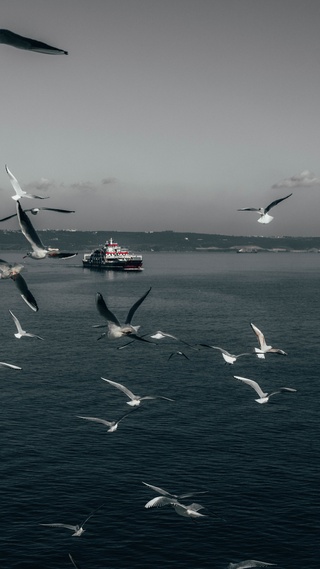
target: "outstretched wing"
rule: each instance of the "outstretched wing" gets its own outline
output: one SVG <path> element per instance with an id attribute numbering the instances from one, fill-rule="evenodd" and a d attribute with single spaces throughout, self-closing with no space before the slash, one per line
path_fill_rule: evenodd
<path id="1" fill-rule="evenodd" d="M 116 317 L 108 308 L 101 293 L 97 293 L 96 296 L 96 304 L 98 311 L 107 321 L 112 323 L 119 327 L 121 327 L 121 325 L 119 321 Z"/>
<path id="2" fill-rule="evenodd" d="M 144 482 L 142 482 L 142 483 L 150 488 L 156 492 L 161 494 L 164 496 L 171 497 L 169 498 L 175 497 L 175 496 L 161 488 Z"/>
<path id="3" fill-rule="evenodd" d="M 101 379 L 116 387 L 117 388 L 127 395 L 130 399 L 134 399 L 135 397 L 135 395 L 127 388 L 123 385 L 114 381 L 101 377 Z"/>
<path id="4" fill-rule="evenodd" d="M 19 272 L 18 273 L 11 276 L 12 280 L 14 281 L 20 292 L 21 296 L 31 309 L 35 312 L 39 310 L 37 303 L 33 295 L 30 290 L 29 290 L 26 282 Z"/>
<path id="5" fill-rule="evenodd" d="M 17 48 L 29 51 L 33 51 L 46 54 L 68 54 L 68 52 L 57 48 L 43 42 L 30 38 L 22 36 L 11 31 L 6 29 L 0 29 L 0 42 Z"/>
<path id="6" fill-rule="evenodd" d="M 291 192 L 290 194 L 282 198 L 276 200 L 270 203 L 265 209 L 265 213 L 269 212 L 268 211 L 279 203 L 288 198 L 293 194 Z"/>
<path id="7" fill-rule="evenodd" d="M 238 376 L 234 376 L 234 378 L 239 380 L 247 384 L 253 388 L 261 398 L 266 397 L 267 394 L 263 392 L 261 388 L 258 383 L 253 380 L 246 378 Z"/>
<path id="8" fill-rule="evenodd" d="M 259 211 L 259 208 L 241 208 L 236 211 Z"/>
<path id="9" fill-rule="evenodd" d="M 130 324 L 134 314 L 137 309 L 141 304 L 150 292 L 152 287 L 150 287 L 148 291 L 133 305 L 129 311 L 126 319 L 125 324 Z"/>
<path id="10" fill-rule="evenodd" d="M 17 201 L 17 213 L 20 227 L 23 234 L 28 241 L 31 245 L 33 250 L 40 249 L 44 251 L 45 247 L 27 215 L 22 208 L 19 201 Z"/>

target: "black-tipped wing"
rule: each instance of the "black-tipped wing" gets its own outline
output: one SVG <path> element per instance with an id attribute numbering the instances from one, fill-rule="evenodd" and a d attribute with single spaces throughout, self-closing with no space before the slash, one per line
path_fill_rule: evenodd
<path id="1" fill-rule="evenodd" d="M 68 54 L 68 52 L 57 48 L 45 43 L 31 38 L 25 37 L 10 31 L 6 29 L 0 29 L 0 42 L 17 48 L 29 51 L 33 51 L 46 54 Z"/>
<path id="2" fill-rule="evenodd" d="M 53 211 L 63 213 L 75 213 L 75 210 L 69 210 L 54 208 L 41 207 L 39 208 L 33 208 L 29 210 L 24 210 L 26 211 L 30 211 L 31 213 L 35 213 L 35 210 L 40 210 Z"/>
<path id="3" fill-rule="evenodd" d="M 236 211 L 259 211 L 259 208 L 241 208 Z"/>
<path id="4" fill-rule="evenodd" d="M 21 295 L 23 299 L 29 306 L 35 312 L 39 310 L 37 303 L 33 295 L 28 288 L 27 284 L 23 277 L 19 274 L 16 274 L 11 277 L 14 282 L 19 290 Z"/>
<path id="5" fill-rule="evenodd" d="M 75 256 L 79 253 L 71 253 L 55 251 L 51 251 L 53 252 L 49 252 L 48 257 L 66 258 L 70 258 Z"/>
<path id="6" fill-rule="evenodd" d="M 107 321 L 111 322 L 117 326 L 121 327 L 120 323 L 116 317 L 108 308 L 105 302 L 101 293 L 97 293 L 96 296 L 96 304 L 99 314 L 108 320 Z"/>
<path id="7" fill-rule="evenodd" d="M 150 287 L 146 293 L 133 305 L 129 311 L 126 319 L 125 324 L 130 324 L 132 319 L 135 312 L 147 296 L 150 292 L 152 287 Z"/>
<path id="8" fill-rule="evenodd" d="M 40 238 L 34 228 L 30 220 L 27 215 L 22 208 L 19 201 L 17 201 L 17 214 L 19 222 L 20 227 L 23 234 L 29 242 L 31 244 L 32 248 L 45 249 L 45 247 L 42 242 Z"/>
<path id="9" fill-rule="evenodd" d="M 15 214 L 13 214 L 4 218 L 0 219 L 0 222 L 2 222 L 10 219 L 16 216 L 17 216 L 16 212 Z"/>
<path id="10" fill-rule="evenodd" d="M 276 200 L 269 204 L 265 209 L 265 213 L 266 213 L 276 205 L 284 200 L 288 198 L 293 194 L 291 192 L 290 194 L 282 198 Z"/>

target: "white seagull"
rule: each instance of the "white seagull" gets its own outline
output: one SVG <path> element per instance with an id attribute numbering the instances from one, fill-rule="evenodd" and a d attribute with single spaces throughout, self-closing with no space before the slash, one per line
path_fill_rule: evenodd
<path id="1" fill-rule="evenodd" d="M 213 346 L 205 344 L 200 344 L 200 346 L 206 347 L 221 351 L 223 359 L 224 359 L 227 364 L 234 364 L 234 363 L 239 357 L 253 355 L 250 353 L 243 353 L 235 355 L 230 353 L 226 350 L 222 348 L 217 346 Z"/>
<path id="2" fill-rule="evenodd" d="M 62 527 L 68 529 L 69 529 L 74 532 L 72 535 L 73 536 L 79 537 L 86 531 L 83 526 L 84 526 L 87 521 L 95 514 L 95 512 L 99 510 L 104 504 L 103 504 L 97 508 L 92 512 L 90 514 L 84 521 L 81 525 L 73 525 L 58 523 L 41 523 L 40 525 L 44 526 L 53 527 Z"/>
<path id="3" fill-rule="evenodd" d="M 38 311 L 38 306 L 36 301 L 33 295 L 30 291 L 28 287 L 26 282 L 20 273 L 24 266 L 20 264 L 11 264 L 1 259 L 0 260 L 0 279 L 6 279 L 11 278 L 16 285 L 20 292 L 22 298 L 34 312 Z"/>
<path id="4" fill-rule="evenodd" d="M 59 249 L 46 248 L 43 244 L 40 238 L 27 215 L 22 208 L 19 201 L 16 202 L 18 220 L 22 232 L 25 237 L 31 245 L 33 251 L 26 254 L 34 259 L 42 259 L 46 257 L 55 258 L 69 258 L 74 257 L 78 253 L 68 253 L 60 252 Z"/>
<path id="5" fill-rule="evenodd" d="M 269 563 L 256 560 L 246 560 L 241 562 L 235 563 L 229 563 L 227 569 L 249 569 L 255 567 L 263 567 L 277 565 L 273 563 Z"/>
<path id="6" fill-rule="evenodd" d="M 258 220 L 257 220 L 259 223 L 266 224 L 270 223 L 274 218 L 267 213 L 275 206 L 279 203 L 288 198 L 293 194 L 291 192 L 290 194 L 282 198 L 276 200 L 270 203 L 267 207 L 263 208 L 262 207 L 258 208 L 241 208 L 237 210 L 240 211 L 254 211 L 258 212 L 260 216 Z"/>
<path id="7" fill-rule="evenodd" d="M 107 321 L 108 332 L 101 335 L 98 339 L 102 338 L 103 336 L 107 335 L 109 339 L 116 339 L 125 336 L 129 336 L 142 341 L 149 342 L 149 341 L 137 335 L 137 332 L 141 326 L 134 326 L 130 324 L 137 309 L 151 291 L 151 286 L 146 293 L 131 307 L 125 321 L 125 325 L 122 326 L 116 316 L 110 311 L 105 302 L 102 294 L 98 293 L 96 295 L 96 304 L 98 311 Z"/>
<path id="8" fill-rule="evenodd" d="M 10 309 L 9 311 L 13 319 L 17 329 L 17 333 L 14 334 L 14 335 L 17 339 L 21 339 L 23 337 L 32 337 L 37 338 L 41 340 L 45 340 L 43 338 L 37 335 L 30 333 L 29 333 L 24 330 L 23 329 L 18 319 L 13 313 Z"/>
<path id="9" fill-rule="evenodd" d="M 261 404 L 268 403 L 270 397 L 276 394 L 287 392 L 296 392 L 297 390 L 293 388 L 286 387 L 282 387 L 275 391 L 269 394 L 264 392 L 256 381 L 246 378 L 238 376 L 234 376 L 234 378 L 239 380 L 247 384 L 253 388 L 259 396 L 259 398 L 254 400 L 257 402 Z"/>
<path id="10" fill-rule="evenodd" d="M 203 506 L 197 503 L 193 503 L 189 505 L 182 504 L 176 499 L 163 496 L 161 502 L 156 503 L 156 499 L 149 501 L 145 506 L 145 508 L 150 508 L 156 506 L 170 505 L 175 509 L 176 513 L 184 517 L 190 517 L 192 518 L 207 517 L 203 514 L 199 513 L 199 510 L 204 508 Z"/>
<path id="11" fill-rule="evenodd" d="M 24 210 L 24 213 L 29 212 L 34 215 L 37 215 L 39 212 L 44 210 L 49 211 L 53 211 L 61 213 L 73 213 L 76 211 L 74 210 L 67 210 L 63 209 L 53 208 L 39 207 L 41 208 L 33 208 Z M 11 215 L 4 218 L 0 219 L 0 222 L 2 222 L 10 219 L 17 216 L 17 213 Z"/>
<path id="12" fill-rule="evenodd" d="M 145 506 L 145 508 L 158 507 L 174 502 L 176 503 L 180 500 L 191 497 L 197 495 L 206 493 L 205 491 L 195 492 L 191 492 L 185 493 L 178 495 L 173 494 L 159 487 L 143 482 L 142 483 L 157 493 L 161 494 L 161 496 L 158 496 L 149 501 Z"/>
<path id="13" fill-rule="evenodd" d="M 258 358 L 263 359 L 265 358 L 265 354 L 270 352 L 272 353 L 276 353 L 282 355 L 287 355 L 287 353 L 279 348 L 275 348 L 270 345 L 267 345 L 264 335 L 253 323 L 250 323 L 251 327 L 255 333 L 258 339 L 260 346 L 260 348 L 254 348 Z"/>
<path id="14" fill-rule="evenodd" d="M 123 385 L 114 381 L 101 377 L 101 379 L 107 382 L 117 388 L 129 397 L 130 401 L 125 402 L 131 406 L 139 406 L 142 400 L 150 400 L 161 399 L 170 401 L 174 401 L 174 400 L 167 397 L 161 396 L 142 396 L 136 395 Z"/>
<path id="15" fill-rule="evenodd" d="M 110 421 L 103 419 L 94 417 L 82 416 L 78 416 L 78 418 L 100 423 L 110 428 L 108 430 L 107 432 L 115 432 L 118 428 L 119 423 L 127 416 L 133 411 L 130 412 L 125 414 L 116 421 Z"/>
<path id="16" fill-rule="evenodd" d="M 16 201 L 22 199 L 20 198 L 41 199 L 47 199 L 50 197 L 48 196 L 43 196 L 35 195 L 28 193 L 21 188 L 19 182 L 15 177 L 10 171 L 6 164 L 5 168 L 10 180 L 11 184 L 13 188 L 16 193 L 13 197 L 12 195 L 11 198 Z"/>

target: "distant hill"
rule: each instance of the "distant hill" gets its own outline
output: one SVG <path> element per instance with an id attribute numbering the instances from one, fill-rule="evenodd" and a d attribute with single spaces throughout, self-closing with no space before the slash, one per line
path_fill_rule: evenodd
<path id="1" fill-rule="evenodd" d="M 110 237 L 121 245 L 137 252 L 156 251 L 178 251 L 220 252 L 244 250 L 256 250 L 260 252 L 273 250 L 280 251 L 320 251 L 320 237 L 292 237 L 288 236 L 276 237 L 250 236 L 238 236 L 167 231 L 157 232 L 127 232 L 105 231 L 87 231 L 47 230 L 38 232 L 45 245 L 71 251 L 88 252 L 102 244 Z M 0 250 L 19 250 L 28 251 L 30 247 L 20 230 L 0 230 Z"/>

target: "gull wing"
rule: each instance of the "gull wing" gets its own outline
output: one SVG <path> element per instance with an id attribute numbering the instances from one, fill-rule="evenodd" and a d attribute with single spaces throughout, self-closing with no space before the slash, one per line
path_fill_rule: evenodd
<path id="1" fill-rule="evenodd" d="M 97 293 L 96 296 L 96 304 L 98 311 L 107 321 L 112 323 L 118 327 L 122 327 L 118 319 L 117 318 L 108 308 L 101 293 Z"/>
<path id="2" fill-rule="evenodd" d="M 75 569 L 79 569 L 70 553 L 68 554 L 69 556 L 69 558 L 71 562 L 75 568 Z"/>
<path id="3" fill-rule="evenodd" d="M 0 222 L 2 222 L 10 219 L 16 216 L 18 214 L 14 213 L 16 214 L 13 214 L 4 218 L 0 219 Z"/>
<path id="4" fill-rule="evenodd" d="M 146 293 L 131 307 L 129 311 L 126 319 L 125 324 L 130 324 L 134 314 L 137 309 L 141 304 L 150 292 L 152 287 L 150 287 Z"/>
<path id="5" fill-rule="evenodd" d="M 0 42 L 17 48 L 29 51 L 33 51 L 46 54 L 68 54 L 68 52 L 57 48 L 43 42 L 30 38 L 22 36 L 11 31 L 6 29 L 0 29 Z"/>
<path id="6" fill-rule="evenodd" d="M 19 201 L 17 201 L 17 214 L 19 222 L 20 227 L 23 234 L 31 245 L 32 249 L 36 251 L 38 249 L 42 250 L 46 249 L 27 215 L 22 208 Z"/>
<path id="7" fill-rule="evenodd" d="M 42 196 L 29 194 L 23 190 L 22 189 L 18 181 L 15 177 L 10 171 L 6 164 L 5 168 L 10 180 L 12 186 L 16 193 L 16 195 L 11 197 L 15 200 L 17 200 L 22 197 L 41 199 L 48 199 L 49 196 Z"/>
<path id="8" fill-rule="evenodd" d="M 241 208 L 236 211 L 259 211 L 259 208 Z"/>
<path id="9" fill-rule="evenodd" d="M 71 253 L 63 252 L 51 251 L 53 252 L 49 252 L 48 257 L 52 258 L 53 257 L 65 259 L 63 258 L 70 258 L 75 256 L 79 253 Z"/>
<path id="10" fill-rule="evenodd" d="M 276 200 L 270 203 L 265 209 L 265 213 L 267 213 L 272 208 L 279 203 L 288 198 L 293 194 L 291 192 L 290 194 L 282 198 Z"/>
<path id="11" fill-rule="evenodd" d="M 150 509 L 148 508 L 156 507 L 160 507 L 166 505 L 172 504 L 176 502 L 176 500 L 172 498 L 163 496 L 159 496 L 154 498 L 145 504 L 145 508 Z"/>
<path id="12" fill-rule="evenodd" d="M 123 385 L 121 384 L 105 378 L 101 377 L 101 379 L 116 387 L 117 388 L 127 395 L 132 400 L 136 398 L 136 396 L 127 388 Z"/>
<path id="13" fill-rule="evenodd" d="M 20 292 L 21 296 L 23 299 L 33 311 L 37 312 L 39 309 L 36 301 L 34 297 L 28 288 L 27 284 L 23 277 L 22 277 L 20 273 L 11 276 L 12 280 L 14 281 Z"/>
<path id="14" fill-rule="evenodd" d="M 276 564 L 264 562 L 256 560 L 247 560 L 237 563 L 229 563 L 228 568 L 229 569 L 247 569 L 255 567 L 262 567 L 276 565 Z"/>
<path id="15" fill-rule="evenodd" d="M 18 319 L 11 311 L 10 309 L 9 311 L 13 319 L 17 329 L 18 333 L 23 333 L 23 330 L 20 323 Z"/>
<path id="16" fill-rule="evenodd" d="M 57 523 L 41 523 L 40 525 L 44 526 L 55 527 L 61 527 L 69 529 L 75 531 L 78 529 L 78 526 L 71 525 L 67 524 Z"/>
<path id="17" fill-rule="evenodd" d="M 96 422 L 101 423 L 105 425 L 110 427 L 111 426 L 115 423 L 113 422 L 102 419 L 94 417 L 80 416 L 76 416 L 79 418 L 85 419 L 87 420 Z"/>
<path id="18" fill-rule="evenodd" d="M 169 498 L 174 498 L 177 497 L 172 494 L 159 487 L 143 482 L 142 483 L 150 488 L 156 492 L 161 494 L 164 496 L 171 497 Z"/>
<path id="19" fill-rule="evenodd" d="M 264 335 L 253 323 L 250 323 L 251 328 L 252 328 L 256 335 L 258 339 L 261 349 L 265 348 L 267 346 Z"/>
<path id="20" fill-rule="evenodd" d="M 29 211 L 34 214 L 34 215 L 38 213 L 39 210 L 54 211 L 62 213 L 73 213 L 76 211 L 74 210 L 68 210 L 55 208 L 41 207 L 39 208 L 32 208 L 24 211 Z"/>
<path id="21" fill-rule="evenodd" d="M 9 364 L 4 362 L 0 362 L 0 366 L 6 367 L 14 369 L 20 370 L 23 368 L 13 365 L 14 364 Z"/>
<path id="22" fill-rule="evenodd" d="M 261 398 L 268 396 L 266 395 L 268 394 L 264 393 L 258 383 L 253 380 L 246 378 L 238 376 L 234 376 L 234 378 L 239 380 L 247 384 L 252 387 Z"/>
<path id="23" fill-rule="evenodd" d="M 186 507 L 186 508 L 191 510 L 198 511 L 205 508 L 201 505 L 197 503 L 193 503 L 187 506 Z"/>

